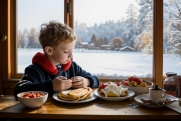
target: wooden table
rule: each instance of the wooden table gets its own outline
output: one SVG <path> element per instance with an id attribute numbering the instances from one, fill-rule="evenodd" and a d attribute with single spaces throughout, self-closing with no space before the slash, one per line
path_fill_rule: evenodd
<path id="1" fill-rule="evenodd" d="M 150 119 L 181 119 L 181 114 L 178 113 L 172 110 L 167 107 L 160 108 L 154 109 L 156 108 L 151 108 L 145 107 L 141 105 L 134 101 L 134 97 L 128 99 L 123 101 L 117 102 L 113 102 L 105 101 L 101 99 L 98 98 L 93 101 L 79 104 L 75 104 L 63 103 L 55 100 L 51 97 L 49 97 L 45 104 L 38 108 L 31 109 L 24 106 L 17 101 L 15 101 L 14 96 L 2 96 L 0 102 L 0 119 L 32 119 L 80 119 L 101 120 L 122 120 L 135 119 L 139 120 L 141 119 L 145 120 Z M 135 109 L 129 106 L 130 103 L 135 103 L 139 105 L 139 108 L 135 108 Z"/>

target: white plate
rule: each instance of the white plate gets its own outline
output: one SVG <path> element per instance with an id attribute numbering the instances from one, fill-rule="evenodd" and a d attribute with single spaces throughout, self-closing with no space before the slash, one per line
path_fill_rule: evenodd
<path id="1" fill-rule="evenodd" d="M 87 100 L 75 101 L 69 101 L 63 100 L 58 97 L 58 92 L 56 93 L 54 93 L 53 96 L 54 99 L 60 102 L 69 103 L 82 103 L 89 102 L 96 99 L 97 98 L 92 92 L 91 98 L 85 99 Z"/>
<path id="2" fill-rule="evenodd" d="M 97 88 L 94 92 L 94 96 L 95 95 L 100 98 L 104 100 L 111 101 L 122 101 L 127 99 L 135 95 L 135 92 L 134 92 L 130 90 L 128 90 L 128 95 L 123 97 L 105 97 L 100 95 L 98 91 L 98 90 Z"/>
<path id="3" fill-rule="evenodd" d="M 141 101 L 141 97 L 147 98 L 148 100 L 148 94 L 141 94 L 143 95 L 139 95 L 134 98 L 135 100 L 136 101 L 141 104 L 147 107 L 154 108 L 161 108 L 167 106 L 165 104 L 161 105 L 154 104 L 144 103 Z M 177 100 L 179 99 L 175 97 L 170 95 L 166 94 L 163 99 L 170 99 L 171 101 L 176 100 Z"/>

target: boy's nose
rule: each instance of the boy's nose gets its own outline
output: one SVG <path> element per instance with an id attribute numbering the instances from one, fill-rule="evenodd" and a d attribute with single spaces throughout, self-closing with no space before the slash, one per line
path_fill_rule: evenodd
<path id="1" fill-rule="evenodd" d="M 67 57 L 72 58 L 73 56 L 73 54 L 72 53 Z"/>

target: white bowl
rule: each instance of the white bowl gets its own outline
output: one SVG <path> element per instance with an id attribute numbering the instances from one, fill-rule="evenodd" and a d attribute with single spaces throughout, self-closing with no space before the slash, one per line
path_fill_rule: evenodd
<path id="1" fill-rule="evenodd" d="M 148 83 L 150 86 L 145 87 L 137 86 L 138 87 L 131 86 L 127 86 L 123 84 L 122 83 L 121 81 L 121 86 L 124 87 L 129 88 L 127 89 L 131 90 L 135 92 L 135 95 L 148 94 L 149 92 L 149 88 L 153 86 L 153 82 L 144 80 L 144 82 Z"/>
<path id="2" fill-rule="evenodd" d="M 45 103 L 48 97 L 48 93 L 43 91 L 29 91 L 25 92 L 22 92 L 18 94 L 17 93 L 18 100 L 20 103 L 27 107 L 31 108 L 35 108 L 39 107 Z M 39 93 L 43 93 L 44 95 L 45 96 L 31 98 L 21 97 L 25 94 L 30 92 L 33 92 L 35 94 Z"/>

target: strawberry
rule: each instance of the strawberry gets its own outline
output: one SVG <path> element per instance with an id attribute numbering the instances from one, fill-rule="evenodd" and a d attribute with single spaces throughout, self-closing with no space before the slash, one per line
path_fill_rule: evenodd
<path id="1" fill-rule="evenodd" d="M 135 83 L 136 81 L 138 85 L 140 85 L 142 81 L 138 78 L 136 76 L 134 79 Z"/>
<path id="2" fill-rule="evenodd" d="M 131 76 L 128 78 L 128 81 L 131 81 L 129 82 L 133 81 L 134 77 L 135 76 Z"/>
<path id="3" fill-rule="evenodd" d="M 133 81 L 137 82 L 138 85 L 141 84 L 142 81 L 137 77 L 134 75 L 135 76 L 130 76 L 128 79 L 130 82 Z"/>
<path id="4" fill-rule="evenodd" d="M 120 82 L 116 82 L 117 86 L 120 86 Z"/>
<path id="5" fill-rule="evenodd" d="M 131 83 L 127 80 L 125 80 L 121 83 L 124 85 L 129 86 L 129 83 Z"/>
<path id="6" fill-rule="evenodd" d="M 100 83 L 100 85 L 98 89 L 99 90 L 104 89 L 107 85 L 103 83 Z"/>

